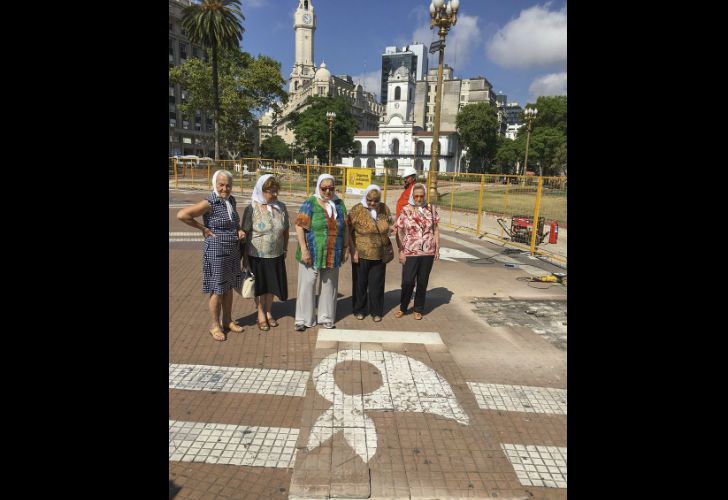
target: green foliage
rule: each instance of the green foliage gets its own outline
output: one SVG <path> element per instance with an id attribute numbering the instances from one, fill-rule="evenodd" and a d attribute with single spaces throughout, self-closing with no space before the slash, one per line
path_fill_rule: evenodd
<path id="1" fill-rule="evenodd" d="M 288 146 L 280 136 L 274 135 L 265 139 L 261 144 L 261 156 L 265 158 L 270 158 L 282 161 L 288 161 L 291 157 L 291 152 Z"/>
<path id="2" fill-rule="evenodd" d="M 456 120 L 456 126 L 463 147 L 467 148 L 470 161 L 469 172 L 485 172 L 486 167 L 495 157 L 498 144 L 498 125 L 496 108 L 487 103 L 482 102 L 466 106 L 458 113 Z"/>
<path id="3" fill-rule="evenodd" d="M 536 107 L 538 112 L 533 122 L 533 129 L 540 128 L 554 128 L 561 132 L 566 136 L 567 134 L 567 96 L 540 96 L 535 105 L 528 104 L 527 107 Z"/>
<path id="4" fill-rule="evenodd" d="M 517 162 L 522 162 L 523 160 L 525 149 L 525 144 L 521 141 L 516 141 L 503 138 L 499 138 L 499 146 L 495 156 L 495 161 L 497 165 L 498 173 L 511 174 L 517 174 L 516 166 Z"/>
<path id="5" fill-rule="evenodd" d="M 220 111 L 218 121 L 220 146 L 226 150 L 229 157 L 235 159 L 240 152 L 252 153 L 254 137 L 254 115 L 270 107 L 277 108 L 276 100 L 287 101 L 287 95 L 283 87 L 285 83 L 280 74 L 280 63 L 266 56 L 253 57 L 247 53 L 235 48 L 220 52 L 219 65 L 219 93 Z M 171 83 L 179 83 L 187 92 L 187 100 L 178 106 L 182 112 L 191 117 L 197 109 L 210 114 L 214 114 L 215 104 L 212 81 L 211 65 L 197 58 L 192 58 L 182 65 L 169 69 L 169 79 Z"/>
<path id="6" fill-rule="evenodd" d="M 528 103 L 525 108 L 538 108 L 538 115 L 533 119 L 528 151 L 528 161 L 531 171 L 535 168 L 537 175 L 554 176 L 566 175 L 567 139 L 567 96 L 542 96 L 537 99 L 536 104 Z M 527 126 L 525 125 L 519 129 L 518 137 L 513 145 L 519 150 L 518 158 L 522 169 L 522 164 L 525 157 L 525 146 L 528 134 Z M 509 154 L 505 149 L 501 155 L 501 158 L 505 159 Z"/>
<path id="7" fill-rule="evenodd" d="M 317 156 L 322 164 L 328 162 L 329 142 L 329 124 L 326 117 L 326 113 L 332 111 L 337 114 L 332 129 L 332 163 L 341 155 L 348 155 L 353 151 L 354 145 L 353 137 L 357 129 L 357 125 L 352 115 L 349 102 L 343 97 L 310 97 L 307 102 L 311 105 L 291 120 L 297 143 L 301 145 L 304 150 Z"/>

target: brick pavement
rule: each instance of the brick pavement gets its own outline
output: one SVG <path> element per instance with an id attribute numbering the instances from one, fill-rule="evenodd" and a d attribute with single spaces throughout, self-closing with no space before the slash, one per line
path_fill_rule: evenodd
<path id="1" fill-rule="evenodd" d="M 312 371 L 324 355 L 347 347 L 367 351 L 385 351 L 409 356 L 436 370 L 449 384 L 470 421 L 469 425 L 428 413 L 389 411 L 366 411 L 377 429 L 377 452 L 366 466 L 339 432 L 325 445 L 309 451 L 305 448 L 313 421 L 331 405 L 315 391 L 313 378 L 309 379 L 305 397 L 171 389 L 169 394 L 170 421 L 201 422 L 242 426 L 265 426 L 300 430 L 294 469 L 286 468 L 170 461 L 170 497 L 179 498 L 288 498 L 309 490 L 344 495 L 383 497 L 445 497 L 566 498 L 566 489 L 521 484 L 501 445 L 508 444 L 566 447 L 566 415 L 480 409 L 467 382 L 565 388 L 566 354 L 526 328 L 492 327 L 475 313 L 473 297 L 498 296 L 553 298 L 560 290 L 535 291 L 512 279 L 525 273 L 494 266 L 471 266 L 463 262 L 439 262 L 433 270 L 425 318 L 419 323 L 409 315 L 397 320 L 392 316 L 399 297 L 400 266 L 395 262 L 388 266 L 385 290 L 385 316 L 382 322 L 358 321 L 351 315 L 351 273 L 348 261 L 340 273 L 337 329 L 384 331 L 419 330 L 438 332 L 445 344 L 441 347 L 418 344 L 325 343 L 317 347 L 317 327 L 302 334 L 293 331 L 297 265 L 290 250 L 287 261 L 290 300 L 274 304 L 274 313 L 281 325 L 264 334 L 256 329 L 254 304 L 235 295 L 232 314 L 246 329 L 242 334 L 230 333 L 227 342 L 213 342 L 208 333 L 207 297 L 201 293 L 201 242 L 170 243 L 169 363 L 228 367 Z M 348 361 L 337 366 L 333 378 L 350 393 L 369 393 L 382 384 L 382 377 L 363 369 L 367 363 Z M 170 232 L 191 230 L 173 218 L 177 208 L 170 210 Z M 325 467 L 311 468 L 313 456 L 318 464 L 346 464 L 322 474 Z M 311 481 L 298 480 L 314 470 Z"/>

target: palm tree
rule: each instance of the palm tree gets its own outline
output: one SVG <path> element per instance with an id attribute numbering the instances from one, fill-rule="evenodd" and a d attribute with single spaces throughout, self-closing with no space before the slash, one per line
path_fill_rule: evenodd
<path id="1" fill-rule="evenodd" d="M 213 115 L 214 131 L 215 160 L 219 161 L 219 140 L 218 121 L 220 113 L 218 71 L 218 51 L 222 49 L 232 49 L 239 46 L 244 30 L 240 21 L 245 19 L 241 10 L 240 0 L 201 0 L 200 3 L 190 5 L 183 10 L 181 24 L 190 42 L 204 46 L 212 50 L 212 71 L 214 111 Z"/>

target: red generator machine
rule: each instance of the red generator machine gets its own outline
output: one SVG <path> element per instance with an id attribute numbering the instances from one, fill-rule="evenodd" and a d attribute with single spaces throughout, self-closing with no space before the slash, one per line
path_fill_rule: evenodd
<path id="1" fill-rule="evenodd" d="M 512 241 L 530 245 L 533 231 L 533 220 L 531 216 L 519 215 L 512 216 L 510 231 L 509 235 Z M 539 217 L 536 232 L 536 244 L 542 244 L 548 235 L 548 244 L 556 244 L 558 237 L 558 223 L 555 219 L 551 221 L 549 232 L 544 233 L 545 217 Z"/>

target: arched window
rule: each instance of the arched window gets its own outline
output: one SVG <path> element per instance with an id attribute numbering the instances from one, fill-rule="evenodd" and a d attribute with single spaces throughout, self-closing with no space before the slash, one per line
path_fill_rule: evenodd
<path id="1" fill-rule="evenodd" d="M 361 167 L 361 159 L 358 157 L 357 156 L 354 160 L 353 165 L 355 167 Z"/>
<path id="2" fill-rule="evenodd" d="M 376 153 L 376 145 L 374 141 L 369 141 L 367 147 L 367 155 L 375 155 Z"/>
<path id="3" fill-rule="evenodd" d="M 366 164 L 368 168 L 374 168 L 375 166 L 375 159 L 371 157 L 370 156 L 367 160 L 367 164 Z"/>
<path id="4" fill-rule="evenodd" d="M 395 91 L 394 100 L 400 100 L 401 98 L 401 90 L 399 86 L 397 86 L 396 88 L 395 86 Z"/>
<path id="5" fill-rule="evenodd" d="M 425 149 L 425 145 L 423 141 L 419 140 L 416 143 L 416 154 L 419 155 L 424 155 Z"/>
<path id="6" fill-rule="evenodd" d="M 392 153 L 392 154 L 397 155 L 399 154 L 399 142 L 397 138 L 393 139 L 391 147 Z"/>
<path id="7" fill-rule="evenodd" d="M 409 89 L 408 100 L 411 101 L 412 99 L 412 88 L 410 87 Z"/>
<path id="8" fill-rule="evenodd" d="M 423 160 L 419 158 L 415 160 L 415 169 L 419 172 L 417 173 L 421 174 L 423 170 Z"/>

